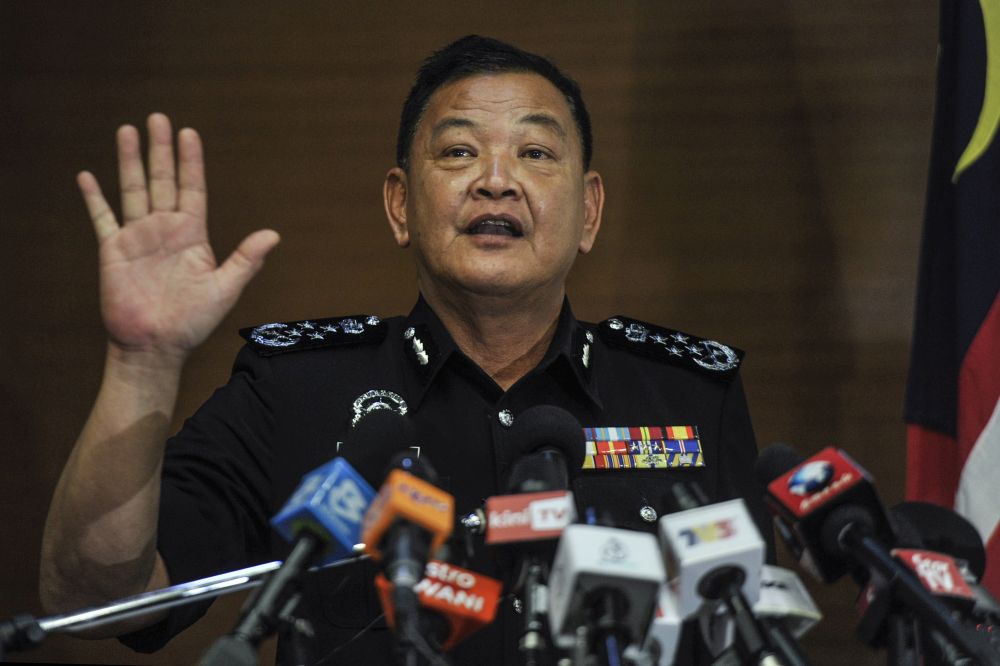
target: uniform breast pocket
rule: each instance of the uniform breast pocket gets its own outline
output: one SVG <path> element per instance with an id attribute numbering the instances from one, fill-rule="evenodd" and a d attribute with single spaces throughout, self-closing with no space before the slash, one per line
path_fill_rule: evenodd
<path id="1" fill-rule="evenodd" d="M 586 520 L 587 512 L 592 512 L 598 521 L 615 527 L 653 532 L 660 517 L 678 509 L 670 488 L 679 481 L 696 482 L 710 497 L 714 489 L 707 487 L 708 475 L 701 469 L 597 471 L 581 473 L 573 482 L 572 486 L 581 521 Z"/>

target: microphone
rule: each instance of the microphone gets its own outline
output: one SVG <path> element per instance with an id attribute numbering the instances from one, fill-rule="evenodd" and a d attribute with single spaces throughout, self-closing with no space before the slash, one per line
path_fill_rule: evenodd
<path id="1" fill-rule="evenodd" d="M 454 514 L 454 497 L 433 485 L 438 476 L 429 463 L 409 452 L 402 452 L 392 459 L 385 482 L 364 516 L 361 534 L 365 550 L 373 559 L 383 563 L 383 571 L 392 588 L 392 602 L 395 612 L 398 644 L 405 659 L 412 662 L 415 658 L 410 646 L 432 658 L 417 625 L 419 603 L 415 588 L 422 578 L 430 554 L 438 550 L 451 534 Z"/>
<path id="2" fill-rule="evenodd" d="M 785 658 L 786 665 L 809 663 L 797 642 L 822 618 L 822 614 L 799 577 L 792 571 L 781 567 L 764 564 L 761 570 L 759 598 L 753 607 L 753 613 L 771 642 L 776 644 L 776 651 Z M 717 666 L 730 663 L 739 664 L 739 658 L 733 645 L 733 624 L 728 617 L 721 615 L 703 616 L 702 633 L 713 652 L 719 655 L 713 663 Z"/>
<path id="3" fill-rule="evenodd" d="M 414 588 L 421 608 L 430 619 L 429 633 L 433 634 L 433 644 L 443 651 L 450 650 L 470 635 L 493 621 L 502 592 L 502 584 L 497 580 L 461 567 L 437 560 L 432 559 L 427 562 L 424 578 Z M 392 601 L 392 584 L 380 573 L 375 579 L 377 590 L 390 627 L 395 628 L 395 611 Z"/>
<path id="4" fill-rule="evenodd" d="M 870 475 L 846 454 L 832 447 L 825 449 L 806 461 L 789 447 L 771 447 L 760 454 L 757 467 L 758 478 L 767 488 L 766 502 L 775 514 L 780 533 L 807 568 L 826 582 L 832 582 L 847 572 L 862 567 L 887 585 L 892 600 L 938 631 L 965 654 L 987 664 L 997 663 L 998 655 L 984 639 L 962 626 L 953 618 L 944 604 L 926 591 L 915 575 L 893 558 L 884 544 L 895 542 L 895 536 L 873 486 Z M 891 630 L 890 654 L 897 647 L 905 657 L 911 652 L 907 638 L 910 632 L 903 617 L 891 612 Z"/>
<path id="5" fill-rule="evenodd" d="M 299 486 L 271 522 L 276 531 L 294 545 L 282 564 L 244 605 L 239 621 L 231 633 L 215 642 L 204 655 L 201 664 L 242 663 L 256 664 L 256 647 L 277 629 L 281 616 L 289 614 L 298 600 L 298 585 L 303 572 L 320 558 L 327 563 L 350 556 L 358 543 L 364 512 L 376 494 L 369 481 L 377 478 L 376 463 L 416 440 L 412 423 L 394 412 L 374 412 L 362 421 L 342 447 L 341 456 L 306 474 Z"/>
<path id="6" fill-rule="evenodd" d="M 775 445 L 764 450 L 759 457 L 756 467 L 757 478 L 766 489 L 765 502 L 774 514 L 777 529 L 802 567 L 826 583 L 832 583 L 856 567 L 838 543 L 839 531 L 852 522 L 863 524 L 870 535 L 887 543 L 894 541 L 894 535 L 883 507 L 874 489 L 870 475 L 845 453 L 832 447 L 825 448 L 806 462 L 796 450 L 784 445 Z"/>
<path id="7" fill-rule="evenodd" d="M 677 596 L 678 610 L 683 617 L 690 617 L 700 610 L 705 598 L 702 588 L 714 583 L 710 574 L 730 576 L 741 580 L 740 590 L 749 604 L 756 603 L 760 593 L 760 572 L 764 562 L 765 545 L 743 501 L 738 499 L 700 506 L 701 502 L 696 503 L 693 508 L 665 515 L 659 521 L 660 538 L 668 566 L 668 582 Z M 679 504 L 691 506 L 690 490 L 683 489 L 683 482 L 676 482 L 674 492 L 682 493 L 685 498 Z"/>
<path id="8" fill-rule="evenodd" d="M 709 610 L 721 601 L 733 619 L 738 653 L 742 662 L 773 663 L 775 658 L 760 626 L 750 610 L 760 597 L 760 575 L 764 561 L 765 545 L 743 501 L 738 499 L 712 504 L 702 505 L 704 495 L 697 486 L 677 482 L 671 488 L 676 504 L 685 509 L 662 517 L 659 523 L 660 535 L 668 570 L 668 584 L 677 596 L 678 611 L 682 617 L 689 617 L 699 612 L 707 601 Z"/>
<path id="9" fill-rule="evenodd" d="M 928 557 L 934 566 L 924 563 L 917 575 L 926 588 L 954 610 L 966 625 L 987 638 L 995 649 L 1000 650 L 1000 602 L 978 582 L 984 572 L 986 560 L 985 550 L 977 530 L 967 519 L 948 508 L 924 502 L 908 501 L 893 507 L 890 512 L 890 518 L 905 526 L 914 536 L 910 543 L 914 548 L 934 551 Z M 946 564 L 939 564 L 931 558 L 946 559 Z M 939 649 L 940 641 L 932 634 Z"/>
<path id="10" fill-rule="evenodd" d="M 578 421 L 565 410 L 549 405 L 538 405 L 524 411 L 515 421 L 509 434 L 518 452 L 507 482 L 507 495 L 491 497 L 486 500 L 486 543 L 497 546 L 514 559 L 513 591 L 523 591 L 524 628 L 518 645 L 529 666 L 540 662 L 546 647 L 545 632 L 546 578 L 555 550 L 555 541 L 565 527 L 575 519 L 575 505 L 569 487 L 569 469 L 580 470 L 585 453 L 583 430 Z"/>
<path id="11" fill-rule="evenodd" d="M 630 644 L 643 644 L 650 626 L 665 577 L 662 557 L 656 537 L 647 533 L 594 525 L 575 524 L 567 527 L 560 538 L 551 572 L 548 595 L 550 623 L 555 640 L 561 647 L 573 647 L 579 626 L 588 628 L 588 653 L 606 655 L 609 663 L 620 663 L 624 649 Z"/>
<path id="12" fill-rule="evenodd" d="M 680 615 L 675 596 L 668 585 L 660 585 L 654 617 L 647 632 L 643 650 L 650 658 L 651 663 L 657 666 L 671 666 L 674 662 L 674 658 L 679 644 L 685 618 Z"/>

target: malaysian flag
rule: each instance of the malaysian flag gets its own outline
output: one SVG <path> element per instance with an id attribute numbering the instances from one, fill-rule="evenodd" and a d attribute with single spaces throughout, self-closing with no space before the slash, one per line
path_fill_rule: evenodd
<path id="1" fill-rule="evenodd" d="M 1000 406 L 1000 156 L 996 134 L 1000 118 L 1000 0 L 942 0 L 935 121 L 918 282 L 912 351 L 905 407 L 908 437 L 907 497 L 953 507 L 974 524 L 987 547 L 987 569 L 982 582 L 995 593 L 1000 593 Z"/>

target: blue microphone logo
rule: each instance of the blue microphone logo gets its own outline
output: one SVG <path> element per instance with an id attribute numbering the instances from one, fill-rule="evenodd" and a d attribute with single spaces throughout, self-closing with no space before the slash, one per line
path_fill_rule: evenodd
<path id="1" fill-rule="evenodd" d="M 329 546 L 323 562 L 330 562 L 353 554 L 353 546 L 359 543 L 363 518 L 369 505 L 376 495 L 375 491 L 361 475 L 343 458 L 336 458 L 304 476 L 301 484 L 285 505 L 271 521 L 272 526 L 288 541 L 293 541 L 298 533 L 308 528 L 329 542 Z"/>
<path id="2" fill-rule="evenodd" d="M 788 479 L 788 488 L 791 493 L 801 496 L 813 494 L 827 487 L 833 478 L 834 470 L 833 465 L 825 461 L 814 461 L 805 464 Z"/>

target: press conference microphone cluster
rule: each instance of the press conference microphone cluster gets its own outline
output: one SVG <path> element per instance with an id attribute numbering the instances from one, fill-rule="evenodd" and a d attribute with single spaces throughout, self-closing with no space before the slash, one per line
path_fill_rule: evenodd
<path id="1" fill-rule="evenodd" d="M 870 578 L 883 583 L 894 606 L 902 608 L 953 645 L 957 652 L 981 664 L 1000 664 L 1000 656 L 984 638 L 960 624 L 945 605 L 928 592 L 911 570 L 903 566 L 890 552 L 897 538 L 868 473 L 845 453 L 830 447 L 807 460 L 789 447 L 773 446 L 762 452 L 757 465 L 758 478 L 767 489 L 766 501 L 773 513 L 778 531 L 803 566 L 823 581 L 832 582 L 851 572 L 863 581 Z M 889 626 L 901 631 L 906 627 L 894 621 Z"/>
<path id="2" fill-rule="evenodd" d="M 352 556 L 360 538 L 363 517 L 375 494 L 372 484 L 380 479 L 384 460 L 398 451 L 416 443 L 412 424 L 394 413 L 376 412 L 361 422 L 348 441 L 343 444 L 335 459 L 306 474 L 297 489 L 272 521 L 273 528 L 294 545 L 283 563 L 246 603 L 236 626 L 231 633 L 215 642 L 199 662 L 204 666 L 223 664 L 257 664 L 256 650 L 263 639 L 275 632 L 282 619 L 290 615 L 298 601 L 298 585 L 305 570 L 319 561 L 326 563 Z"/>

